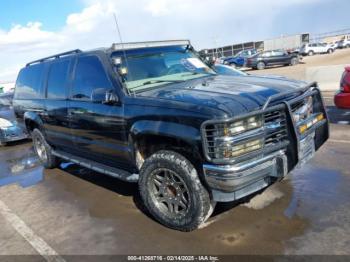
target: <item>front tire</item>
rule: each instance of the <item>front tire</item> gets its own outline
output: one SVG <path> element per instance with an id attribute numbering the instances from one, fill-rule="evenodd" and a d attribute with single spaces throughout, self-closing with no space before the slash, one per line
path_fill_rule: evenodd
<path id="1" fill-rule="evenodd" d="M 215 203 L 211 202 L 209 194 L 200 181 L 196 170 L 192 164 L 183 156 L 175 152 L 171 151 L 162 150 L 155 153 L 147 159 L 145 161 L 140 171 L 139 188 L 141 196 L 146 207 L 154 218 L 162 224 L 170 228 L 182 231 L 191 231 L 197 228 L 208 219 L 212 212 Z"/>
<path id="2" fill-rule="evenodd" d="M 294 57 L 294 58 L 291 59 L 290 65 L 293 66 L 297 64 L 298 63 L 298 59 Z"/>
<path id="3" fill-rule="evenodd" d="M 327 53 L 330 54 L 334 53 L 333 52 L 333 49 L 328 49 Z"/>
<path id="4" fill-rule="evenodd" d="M 265 63 L 263 62 L 258 62 L 257 64 L 257 68 L 258 70 L 262 70 L 265 69 Z"/>
<path id="5" fill-rule="evenodd" d="M 39 158 L 40 161 L 45 168 L 50 169 L 56 168 L 59 164 L 59 159 L 52 154 L 52 149 L 48 143 L 46 141 L 44 136 L 41 132 L 40 130 L 35 128 L 31 133 L 33 144 L 34 150 Z"/>
<path id="6" fill-rule="evenodd" d="M 314 55 L 314 51 L 310 50 L 308 53 L 309 56 L 313 56 Z"/>

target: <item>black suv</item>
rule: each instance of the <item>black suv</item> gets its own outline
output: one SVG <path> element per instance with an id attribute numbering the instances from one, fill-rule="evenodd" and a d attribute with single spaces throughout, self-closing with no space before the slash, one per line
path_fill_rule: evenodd
<path id="1" fill-rule="evenodd" d="M 254 76 L 250 75 L 234 76 L 219 75 L 199 57 L 188 40 L 115 44 L 110 48 L 84 52 L 77 50 L 48 57 L 29 63 L 20 71 L 15 88 L 14 109 L 19 123 L 25 126 L 32 136 L 35 150 L 46 169 L 57 167 L 61 160 L 69 161 L 105 174 L 130 182 L 138 182 L 141 196 L 147 209 L 158 221 L 171 228 L 187 231 L 197 228 L 210 216 L 217 201 L 233 201 L 258 191 L 281 179 L 298 164 L 309 159 L 328 137 L 328 120 L 319 89 L 315 83 L 308 84 L 280 77 Z"/>

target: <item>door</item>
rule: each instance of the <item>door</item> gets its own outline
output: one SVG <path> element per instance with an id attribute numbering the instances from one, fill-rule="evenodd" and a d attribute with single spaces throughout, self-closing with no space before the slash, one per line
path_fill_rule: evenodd
<path id="1" fill-rule="evenodd" d="M 272 65 L 274 63 L 273 60 L 272 52 L 270 51 L 268 51 L 261 54 L 262 59 L 266 66 L 267 65 Z"/>
<path id="2" fill-rule="evenodd" d="M 47 78 L 46 98 L 45 103 L 46 113 L 43 118 L 44 122 L 46 137 L 50 144 L 55 146 L 56 148 L 64 150 L 71 150 L 73 147 L 73 142 L 70 130 L 67 108 L 68 89 L 71 76 L 71 58 L 60 58 L 50 63 Z"/>
<path id="3" fill-rule="evenodd" d="M 273 60 L 273 64 L 276 65 L 280 65 L 289 64 L 290 62 L 290 57 L 286 52 L 277 50 L 279 51 L 274 51 L 272 52 Z"/>
<path id="4" fill-rule="evenodd" d="M 129 151 L 125 129 L 125 124 L 123 116 L 123 108 L 122 103 L 110 105 L 102 103 L 105 96 L 105 92 L 115 91 L 115 88 L 112 84 L 99 57 L 94 55 L 82 55 L 77 58 L 76 65 L 74 71 L 74 78 L 70 95 L 68 112 L 70 120 L 71 131 L 74 137 L 75 154 L 107 165 L 122 168 L 128 165 L 129 155 Z M 96 94 L 100 94 L 101 100 L 95 100 Z"/>
<path id="5" fill-rule="evenodd" d="M 320 43 L 316 43 L 315 45 L 314 43 L 313 51 L 314 49 L 315 53 L 322 53 L 323 52 L 323 48 L 321 44 Z"/>

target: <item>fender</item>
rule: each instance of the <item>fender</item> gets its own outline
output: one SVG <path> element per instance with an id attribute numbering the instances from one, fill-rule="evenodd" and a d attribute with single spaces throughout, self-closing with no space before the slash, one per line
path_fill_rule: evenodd
<path id="1" fill-rule="evenodd" d="M 130 130 L 131 144 L 136 141 L 143 136 L 151 135 L 154 136 L 159 136 L 159 138 L 166 138 L 175 139 L 180 142 L 184 142 L 194 151 L 192 155 L 193 158 L 190 160 L 198 159 L 201 164 L 204 160 L 203 156 L 202 147 L 200 127 L 196 128 L 197 127 L 177 123 L 171 122 L 162 121 L 146 120 L 140 120 L 133 124 Z M 199 177 L 204 186 L 211 192 L 211 190 L 205 179 L 201 166 L 197 166 L 197 169 Z"/>
<path id="2" fill-rule="evenodd" d="M 39 126 L 40 127 L 44 126 L 43 125 L 43 122 L 39 115 L 35 112 L 25 112 L 23 117 L 24 119 L 24 123 L 26 126 L 26 123 L 28 120 L 33 122 Z M 27 129 L 27 126 L 26 127 Z"/>
<path id="3" fill-rule="evenodd" d="M 142 120 L 134 123 L 129 131 L 134 140 L 141 136 L 146 135 L 164 136 L 169 138 L 178 139 L 185 142 L 190 145 L 197 147 L 201 140 L 201 133 L 199 127 L 198 129 L 192 126 L 185 125 L 177 123 L 161 121 L 147 120 Z"/>

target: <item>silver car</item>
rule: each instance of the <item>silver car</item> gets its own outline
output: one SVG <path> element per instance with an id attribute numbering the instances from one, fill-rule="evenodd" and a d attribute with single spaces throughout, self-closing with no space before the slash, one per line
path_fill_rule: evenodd
<path id="1" fill-rule="evenodd" d="M 12 105 L 13 93 L 3 93 L 5 94 L 0 94 L 0 146 L 5 145 L 9 142 L 16 141 L 28 138 L 28 135 L 26 131 L 21 129 L 17 124 L 14 112 L 12 108 Z"/>

